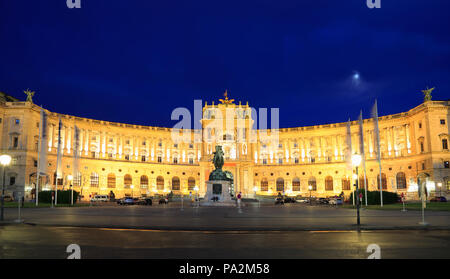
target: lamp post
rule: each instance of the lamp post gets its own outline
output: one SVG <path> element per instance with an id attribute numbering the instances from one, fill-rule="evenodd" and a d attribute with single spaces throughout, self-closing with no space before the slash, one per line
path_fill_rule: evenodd
<path id="1" fill-rule="evenodd" d="M 311 197 L 312 188 L 313 188 L 311 184 L 310 186 L 309 184 L 308 189 L 310 193 L 310 198 L 309 201 L 311 207 L 312 204 L 312 195 Z"/>
<path id="2" fill-rule="evenodd" d="M 196 190 L 196 199 L 197 203 L 196 201 L 196 207 L 200 206 L 199 205 L 198 194 L 199 189 L 198 186 L 195 186 L 194 189 L 195 192 Z"/>
<path id="3" fill-rule="evenodd" d="M 439 189 L 439 197 L 441 197 L 441 191 L 442 183 L 440 182 L 438 182 L 437 185 Z"/>
<path id="4" fill-rule="evenodd" d="M 132 199 L 134 196 L 133 195 L 133 191 L 134 185 L 130 185 L 131 191 L 131 195 Z"/>
<path id="5" fill-rule="evenodd" d="M 72 183 L 73 177 L 72 175 L 68 175 L 69 184 L 71 189 L 71 205 L 73 205 L 73 185 Z"/>
<path id="6" fill-rule="evenodd" d="M 358 178 L 359 180 L 358 172 L 358 168 L 362 160 L 361 155 L 357 154 L 354 154 L 352 157 L 352 163 L 356 168 L 356 177 L 355 181 L 356 193 L 356 200 L 357 218 L 357 224 L 359 227 L 360 223 L 360 218 L 359 201 L 359 197 Z M 354 195 L 355 197 L 355 194 Z"/>
<path id="7" fill-rule="evenodd" d="M 258 203 L 258 207 L 260 207 L 259 199 L 256 198 L 256 193 L 258 189 L 257 185 L 256 187 L 255 185 L 253 189 L 254 191 L 255 199 L 257 199 Z"/>
<path id="8" fill-rule="evenodd" d="M 11 160 L 11 156 L 7 155 L 1 155 L 0 158 L 0 164 L 2 165 L 3 169 L 3 179 L 2 188 L 1 205 L 1 209 L 0 220 L 3 221 L 4 219 L 4 203 L 5 185 L 5 168 L 10 164 Z"/>

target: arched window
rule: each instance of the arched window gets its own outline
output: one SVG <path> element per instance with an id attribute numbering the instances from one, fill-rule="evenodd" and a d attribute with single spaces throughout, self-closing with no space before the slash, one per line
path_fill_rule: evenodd
<path id="1" fill-rule="evenodd" d="M 333 191 L 333 178 L 331 176 L 327 176 L 325 179 L 325 190 L 328 191 Z"/>
<path id="2" fill-rule="evenodd" d="M 157 179 L 156 184 L 157 182 L 157 190 L 164 190 L 164 178 L 162 176 L 158 176 Z"/>
<path id="3" fill-rule="evenodd" d="M 172 180 L 172 190 L 175 191 L 179 191 L 180 189 L 180 179 L 177 177 L 173 177 Z"/>
<path id="4" fill-rule="evenodd" d="M 279 192 L 284 192 L 284 179 L 282 178 L 278 178 L 276 181 L 276 191 Z"/>
<path id="5" fill-rule="evenodd" d="M 261 181 L 261 186 L 260 184 L 261 191 L 268 191 L 268 180 L 265 178 L 264 177 Z"/>
<path id="6" fill-rule="evenodd" d="M 351 190 L 351 188 L 350 179 L 346 177 L 345 177 L 343 178 L 342 179 L 342 190 Z"/>
<path id="7" fill-rule="evenodd" d="M 108 173 L 107 180 L 107 187 L 110 188 L 115 188 L 116 186 L 116 178 L 114 174 L 110 173 L 109 175 Z"/>
<path id="8" fill-rule="evenodd" d="M 193 191 L 195 186 L 195 178 L 191 177 L 189 177 L 188 180 L 188 189 L 189 191 Z"/>
<path id="9" fill-rule="evenodd" d="M 142 175 L 140 178 L 140 187 L 144 189 L 147 189 L 148 187 L 148 177 L 146 175 Z"/>
<path id="10" fill-rule="evenodd" d="M 309 186 L 312 186 L 312 191 L 317 191 L 317 189 L 316 178 L 314 177 L 310 177 L 308 180 L 308 189 L 309 191 Z"/>
<path id="11" fill-rule="evenodd" d="M 383 172 L 381 177 L 382 183 L 382 188 L 383 190 L 387 189 L 387 181 L 386 176 Z M 380 176 L 378 173 L 377 178 L 377 183 L 378 191 L 380 188 Z"/>
<path id="12" fill-rule="evenodd" d="M 300 191 L 300 179 L 297 177 L 295 177 L 292 182 L 292 191 Z"/>
<path id="13" fill-rule="evenodd" d="M 131 175 L 127 174 L 124 177 L 124 187 L 125 189 L 129 189 L 132 184 L 132 179 Z"/>
<path id="14" fill-rule="evenodd" d="M 399 172 L 398 174 L 397 172 L 396 179 L 397 185 L 397 189 L 406 189 L 406 177 L 404 172 Z"/>
<path id="15" fill-rule="evenodd" d="M 359 179 L 358 184 L 359 182 L 358 187 L 360 189 L 365 189 L 365 185 L 368 187 L 367 188 L 369 187 L 368 181 L 368 179 L 366 176 L 366 180 L 365 182 L 366 184 L 364 184 L 364 176 L 360 176 Z"/>
<path id="16" fill-rule="evenodd" d="M 263 178 L 261 181 L 261 192 L 265 192 L 269 191 L 269 181 L 267 181 L 267 178 Z"/>
<path id="17" fill-rule="evenodd" d="M 97 173 L 93 172 L 92 171 L 90 178 L 90 187 L 98 187 L 99 185 L 99 177 Z"/>

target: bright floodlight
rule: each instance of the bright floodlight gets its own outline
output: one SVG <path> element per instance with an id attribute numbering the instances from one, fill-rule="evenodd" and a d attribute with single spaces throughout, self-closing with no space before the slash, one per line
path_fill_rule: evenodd
<path id="1" fill-rule="evenodd" d="M 9 165 L 11 161 L 11 156 L 7 155 L 1 155 L 0 158 L 0 164 L 4 166 Z"/>
<path id="2" fill-rule="evenodd" d="M 198 191 L 199 189 L 196 185 L 194 188 L 194 191 Z"/>
<path id="3" fill-rule="evenodd" d="M 259 189 L 257 187 L 256 185 L 253 189 L 255 192 Z"/>
<path id="4" fill-rule="evenodd" d="M 310 185 L 309 184 L 308 189 L 311 191 L 313 187 Z"/>
<path id="5" fill-rule="evenodd" d="M 359 73 L 355 73 L 353 76 L 353 79 L 358 80 L 359 80 L 360 76 Z"/>
<path id="6" fill-rule="evenodd" d="M 134 185 L 130 185 L 130 188 L 133 189 L 134 187 Z"/>
<path id="7" fill-rule="evenodd" d="M 361 159 L 361 155 L 357 154 L 354 154 L 352 157 L 352 162 L 353 166 L 359 166 L 361 162 L 362 158 Z"/>
<path id="8" fill-rule="evenodd" d="M 73 176 L 72 175 L 68 175 L 67 177 L 69 181 L 72 181 L 73 180 Z"/>

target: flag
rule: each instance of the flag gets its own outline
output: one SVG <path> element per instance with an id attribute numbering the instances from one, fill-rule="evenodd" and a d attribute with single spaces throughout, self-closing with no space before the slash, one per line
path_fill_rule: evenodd
<path id="1" fill-rule="evenodd" d="M 74 129 L 74 145 L 73 164 L 73 179 L 78 181 L 79 167 L 80 147 L 80 130 L 75 124 Z"/>
<path id="2" fill-rule="evenodd" d="M 57 158 L 56 169 L 57 179 L 60 178 L 62 178 L 62 139 L 61 135 L 62 131 L 62 123 L 61 118 L 59 118 L 58 133 L 58 141 L 57 154 Z"/>
<path id="3" fill-rule="evenodd" d="M 378 184 L 379 182 L 380 198 L 380 205 L 383 206 L 382 182 L 381 163 L 381 157 L 380 142 L 380 138 L 378 122 L 378 121 L 377 100 L 376 99 L 372 110 L 372 114 L 374 125 L 374 140 L 375 142 L 376 154 L 379 166 L 379 179 Z"/>
<path id="4" fill-rule="evenodd" d="M 360 153 L 362 158 L 362 162 L 364 173 L 364 180 L 365 198 L 365 203 L 367 207 L 367 190 L 366 173 L 365 156 L 364 143 L 363 124 L 362 110 L 360 111 L 359 120 L 359 125 L 360 143 Z"/>
<path id="5" fill-rule="evenodd" d="M 45 175 L 46 174 L 47 166 L 47 146 L 48 142 L 47 125 L 48 125 L 47 120 L 47 115 L 44 110 L 45 109 L 41 109 L 39 130 L 39 134 L 38 153 L 39 160 L 38 158 L 38 167 L 37 174 L 41 175 Z"/>
<path id="6" fill-rule="evenodd" d="M 377 102 L 377 100 L 375 100 L 375 103 L 372 110 L 372 116 L 374 124 L 374 138 L 376 153 L 377 160 L 380 162 L 381 158 L 380 145 L 380 139 L 378 121 Z"/>
<path id="7" fill-rule="evenodd" d="M 348 170 L 352 170 L 352 147 L 351 136 L 350 119 L 349 119 L 347 123 L 346 130 L 346 153 L 345 155 L 347 164 L 347 168 Z"/>

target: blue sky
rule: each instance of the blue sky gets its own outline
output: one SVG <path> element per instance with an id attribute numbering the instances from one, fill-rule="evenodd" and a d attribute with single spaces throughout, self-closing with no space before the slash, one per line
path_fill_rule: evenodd
<path id="1" fill-rule="evenodd" d="M 367 118 L 374 100 L 378 99 L 379 113 L 383 115 L 405 111 L 421 103 L 423 99 L 421 90 L 434 85 L 433 99 L 448 99 L 450 95 L 449 67 L 450 63 L 450 1 L 402 0 L 389 1 L 381 0 L 382 9 L 368 9 L 364 0 L 228 1 L 195 1 L 81 0 L 82 9 L 68 9 L 65 0 L 29 1 L 19 0 L 11 1 L 1 0 L 0 8 L 0 90 L 21 99 L 27 98 L 23 91 L 28 88 L 36 91 L 34 102 L 52 111 L 104 120 L 136 124 L 172 127 L 176 122 L 170 120 L 171 111 L 177 107 L 193 108 L 193 99 L 217 102 L 227 88 L 230 97 L 245 102 L 254 107 L 280 107 L 280 127 L 290 127 L 340 122 L 357 118 L 360 108 Z M 356 72 L 361 76 L 358 83 L 351 79 Z"/>

